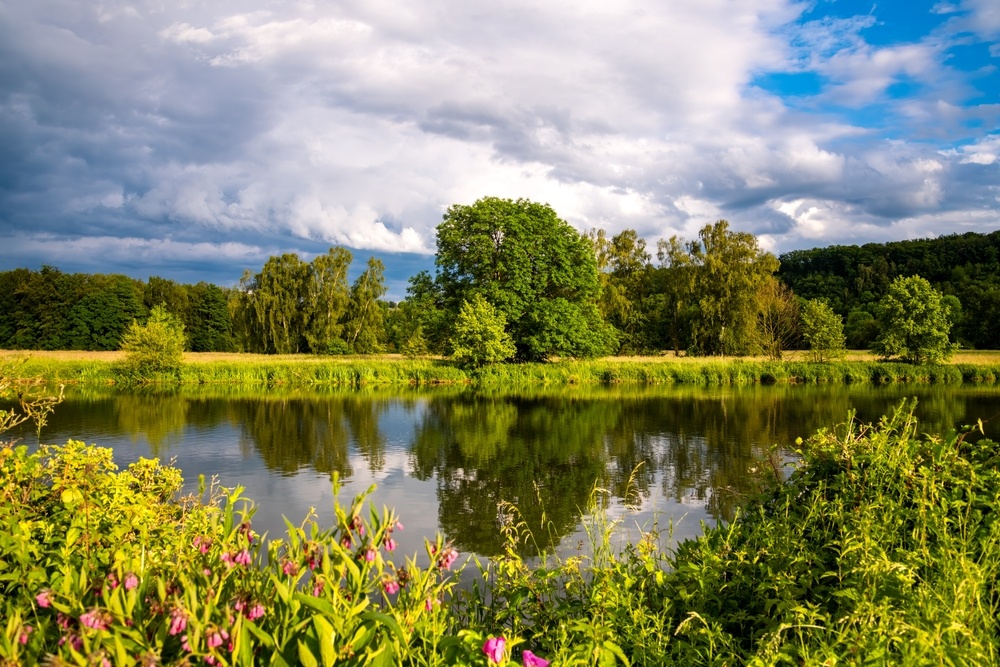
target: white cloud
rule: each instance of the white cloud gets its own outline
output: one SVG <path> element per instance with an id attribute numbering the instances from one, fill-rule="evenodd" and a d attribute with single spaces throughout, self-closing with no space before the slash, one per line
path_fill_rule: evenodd
<path id="1" fill-rule="evenodd" d="M 935 7 L 946 27 L 918 42 L 870 46 L 863 37 L 878 16 L 821 17 L 821 5 L 769 0 L 662 3 L 547 0 L 492 4 L 446 0 L 434 5 L 383 0 L 318 3 L 104 1 L 94 6 L 61 0 L 5 5 L 0 12 L 0 126 L 3 162 L 0 231 L 59 234 L 61 229 L 83 228 L 102 244 L 117 236 L 163 238 L 167 257 L 177 243 L 217 248 L 221 239 L 235 239 L 238 247 L 263 251 L 297 240 L 346 244 L 358 250 L 432 253 L 434 230 L 447 206 L 491 195 L 548 201 L 577 228 L 636 229 L 651 240 L 678 232 L 689 237 L 720 216 L 765 235 L 775 250 L 839 238 L 849 230 L 877 236 L 901 231 L 893 222 L 904 217 L 915 227 L 953 210 L 989 216 L 988 168 L 996 163 L 996 140 L 967 136 L 970 117 L 990 127 L 1000 112 L 967 104 L 976 92 L 972 80 L 951 68 L 946 58 L 956 30 L 974 18 L 984 39 L 994 34 L 995 3 L 974 0 Z M 815 73 L 825 89 L 792 103 L 755 85 L 755 77 L 764 72 Z M 922 93 L 890 101 L 886 90 L 899 81 L 915 81 Z M 892 117 L 872 124 L 841 107 L 883 110 Z M 940 145 L 900 137 L 918 131 L 942 137 Z M 885 127 L 896 125 L 894 143 L 880 139 Z M 233 250 L 215 258 L 251 259 Z"/>

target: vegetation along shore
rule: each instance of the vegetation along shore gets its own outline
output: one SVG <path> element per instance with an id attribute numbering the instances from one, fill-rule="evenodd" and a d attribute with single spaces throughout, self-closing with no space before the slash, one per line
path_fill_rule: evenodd
<path id="1" fill-rule="evenodd" d="M 804 357 L 773 361 L 764 358 L 642 357 L 555 361 L 542 363 L 496 364 L 471 369 L 446 358 L 410 358 L 389 355 L 369 356 L 318 357 L 313 355 L 254 355 L 207 353 L 185 353 L 182 363 L 168 370 L 147 373 L 138 379 L 131 375 L 123 352 L 38 352 L 0 351 L 7 373 L 23 381 L 43 381 L 56 384 L 107 385 L 152 384 L 178 385 L 319 386 L 358 387 L 366 386 L 455 385 L 492 386 L 602 384 L 625 383 L 642 384 L 741 385 L 797 383 L 844 383 L 881 384 L 893 382 L 991 384 L 1000 383 L 1000 352 L 961 351 L 945 364 L 913 364 L 879 361 L 869 353 L 854 353 L 844 360 L 829 362 L 813 362 Z"/>
<path id="2" fill-rule="evenodd" d="M 1000 478 L 997 446 L 968 431 L 946 437 L 925 435 L 905 404 L 875 426 L 846 421 L 793 446 L 799 457 L 790 478 L 772 463 L 747 467 L 758 488 L 732 523 L 704 527 L 701 535 L 670 548 L 663 545 L 660 525 L 645 526 L 642 540 L 616 548 L 600 490 L 592 494 L 589 549 L 565 559 L 548 552 L 529 562 L 518 556 L 517 543 L 536 538 L 515 507 L 507 507 L 506 553 L 488 561 L 465 561 L 439 536 L 427 536 L 422 553 L 400 554 L 395 540 L 408 518 L 376 504 L 378 489 L 333 506 L 332 523 L 309 516 L 287 522 L 286 533 L 262 539 L 254 530 L 253 507 L 237 490 L 212 486 L 179 501 L 180 471 L 147 459 L 118 471 L 108 450 L 73 442 L 63 446 L 0 447 L 0 652 L 5 664 L 414 665 L 464 666 L 795 664 L 997 664 L 1000 602 Z M 463 567 L 476 573 L 475 586 L 458 586 Z"/>

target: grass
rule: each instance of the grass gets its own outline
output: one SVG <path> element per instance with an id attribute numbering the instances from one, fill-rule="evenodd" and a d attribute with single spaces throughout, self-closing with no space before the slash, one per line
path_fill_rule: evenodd
<path id="1" fill-rule="evenodd" d="M 534 386 L 631 383 L 649 385 L 658 384 L 731 385 L 802 383 L 864 383 L 917 382 L 955 384 L 965 383 L 994 384 L 1000 381 L 1000 351 L 962 351 L 946 364 L 921 366 L 879 361 L 867 352 L 852 352 L 843 360 L 824 363 L 808 362 L 800 352 L 786 354 L 786 359 L 777 363 L 763 358 L 697 357 L 666 355 L 651 357 L 609 357 L 587 361 L 559 360 L 546 363 L 500 364 L 470 370 L 441 357 L 409 358 L 398 355 L 344 356 L 222 354 L 218 353 L 186 353 L 180 370 L 142 379 L 148 383 L 193 385 L 212 384 L 266 386 L 417 386 L 447 384 L 490 386 Z M 0 351 L 0 362 L 21 359 L 16 371 L 19 378 L 39 378 L 49 382 L 87 384 L 128 384 L 118 365 L 124 356 L 119 352 L 32 352 Z"/>

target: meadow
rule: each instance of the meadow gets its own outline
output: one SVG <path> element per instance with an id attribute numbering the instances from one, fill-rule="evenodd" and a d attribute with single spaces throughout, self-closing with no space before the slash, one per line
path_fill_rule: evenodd
<path id="1" fill-rule="evenodd" d="M 789 353 L 783 361 L 771 361 L 764 358 L 696 357 L 667 355 L 651 357 L 612 357 L 590 360 L 557 360 L 544 363 L 498 364 L 469 369 L 441 357 L 410 358 L 399 355 L 365 355 L 342 356 L 185 353 L 180 370 L 139 378 L 140 382 L 193 385 L 200 384 L 300 385 L 361 387 L 451 384 L 471 384 L 479 386 L 563 385 L 629 383 L 660 384 L 733 385 L 791 383 L 859 383 L 914 382 L 995 384 L 1000 376 L 1000 351 L 960 351 L 947 364 L 917 365 L 880 361 L 867 352 L 853 351 L 843 360 L 819 363 L 807 361 L 803 352 Z M 0 361 L 12 362 L 16 376 L 66 384 L 124 384 L 137 382 L 134 377 L 124 377 L 120 365 L 124 357 L 122 352 L 38 352 L 0 351 Z"/>

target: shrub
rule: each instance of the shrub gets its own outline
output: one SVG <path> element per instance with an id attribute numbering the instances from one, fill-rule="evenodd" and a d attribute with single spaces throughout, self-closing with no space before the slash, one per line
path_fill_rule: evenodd
<path id="1" fill-rule="evenodd" d="M 158 374 L 177 373 L 181 368 L 185 342 L 184 327 L 182 322 L 162 306 L 155 306 L 151 311 L 149 319 L 143 326 L 134 321 L 123 336 L 121 348 L 125 353 L 123 368 L 127 376 L 137 379 L 148 379 Z"/>

